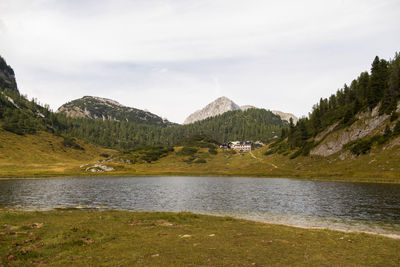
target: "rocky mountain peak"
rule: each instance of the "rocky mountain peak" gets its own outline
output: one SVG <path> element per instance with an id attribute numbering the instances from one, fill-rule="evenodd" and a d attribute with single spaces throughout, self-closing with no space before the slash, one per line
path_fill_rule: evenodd
<path id="1" fill-rule="evenodd" d="M 195 112 L 190 115 L 184 122 L 184 124 L 188 124 L 192 123 L 225 113 L 225 112 L 237 110 L 245 111 L 249 109 L 258 108 L 254 106 L 248 105 L 240 106 L 238 105 L 228 98 L 224 96 L 222 96 L 209 104 L 202 109 Z M 294 123 L 296 123 L 298 119 L 294 114 L 277 111 L 270 111 L 274 114 L 280 116 L 282 120 L 290 121 L 288 119 L 292 118 Z"/>
<path id="2" fill-rule="evenodd" d="M 224 113 L 228 111 L 239 110 L 241 110 L 240 106 L 238 105 L 228 98 L 224 96 L 222 96 L 209 104 L 202 109 L 195 112 L 185 119 L 184 124 L 188 124 L 211 117 L 219 115 Z"/>
<path id="3" fill-rule="evenodd" d="M 123 105 L 116 101 L 111 99 L 98 97 L 94 96 L 85 96 L 81 99 L 85 100 L 89 100 L 96 101 L 102 104 L 110 106 L 115 106 L 124 107 Z"/>

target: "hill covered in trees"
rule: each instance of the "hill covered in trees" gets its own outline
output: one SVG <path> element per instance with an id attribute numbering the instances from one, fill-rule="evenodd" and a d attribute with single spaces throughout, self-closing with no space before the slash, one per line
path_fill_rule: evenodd
<path id="1" fill-rule="evenodd" d="M 287 127 L 287 123 L 282 121 L 279 116 L 275 115 L 269 111 L 261 109 L 251 109 L 244 111 L 233 111 L 201 121 L 186 125 L 177 125 L 169 127 L 163 127 L 119 121 L 82 118 L 71 118 L 61 114 L 57 117 L 61 123 L 65 126 L 62 131 L 63 134 L 80 138 L 106 147 L 122 149 L 130 149 L 138 145 L 175 145 L 183 138 L 198 134 L 204 134 L 209 136 L 222 143 L 234 140 L 256 140 L 267 142 L 271 140 L 280 133 L 282 127 Z"/>
<path id="2" fill-rule="evenodd" d="M 281 138 L 267 153 L 284 153 L 289 154 L 293 157 L 311 154 L 327 156 L 337 152 L 343 149 L 347 149 L 357 155 L 367 153 L 374 144 L 381 145 L 400 134 L 399 109 L 398 102 L 400 98 L 400 56 L 397 52 L 392 60 L 381 59 L 377 56 L 373 61 L 370 72 L 363 72 L 348 85 L 346 85 L 328 98 L 321 98 L 319 103 L 315 104 L 309 116 L 300 119 L 296 125 L 291 122 L 288 129 L 282 129 Z"/>

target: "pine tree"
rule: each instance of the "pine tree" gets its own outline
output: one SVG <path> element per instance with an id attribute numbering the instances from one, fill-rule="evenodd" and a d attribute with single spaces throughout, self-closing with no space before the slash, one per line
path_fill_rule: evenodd
<path id="1" fill-rule="evenodd" d="M 369 108 L 374 108 L 378 103 L 382 97 L 386 89 L 387 85 L 388 70 L 388 66 L 387 61 L 383 60 L 380 60 L 378 56 L 376 56 L 372 64 L 371 71 L 371 76 L 368 88 L 368 96 L 367 94 L 368 100 L 367 99 Z"/>

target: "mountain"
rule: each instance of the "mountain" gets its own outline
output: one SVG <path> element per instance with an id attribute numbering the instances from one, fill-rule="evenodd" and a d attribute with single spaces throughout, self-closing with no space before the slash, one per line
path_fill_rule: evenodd
<path id="1" fill-rule="evenodd" d="M 228 111 L 241 110 L 241 108 L 231 100 L 224 96 L 217 99 L 206 106 L 202 109 L 195 112 L 185 119 L 184 124 L 188 124 L 211 117 L 222 114 Z"/>
<path id="2" fill-rule="evenodd" d="M 240 106 L 235 103 L 227 97 L 224 96 L 217 99 L 206 106 L 202 109 L 195 112 L 190 115 L 185 119 L 184 124 L 188 124 L 192 123 L 222 114 L 229 111 L 234 111 L 238 110 L 245 111 L 249 109 L 257 109 L 256 107 L 249 105 Z M 271 112 L 279 116 L 284 120 L 289 121 L 290 117 L 293 118 L 294 123 L 298 122 L 297 121 L 297 117 L 292 114 L 279 111 L 273 111 Z"/>
<path id="3" fill-rule="evenodd" d="M 17 85 L 15 78 L 15 75 L 13 69 L 8 65 L 7 64 L 5 60 L 0 56 L 0 89 L 9 90 L 16 92 L 18 92 Z"/>
<path id="4" fill-rule="evenodd" d="M 134 108 L 124 106 L 116 101 L 110 99 L 91 96 L 85 96 L 81 98 L 74 100 L 63 105 L 57 110 L 57 113 L 63 113 L 70 117 L 97 119 L 107 120 L 122 121 L 145 124 L 155 125 L 164 127 L 174 125 L 174 124 L 150 112 Z"/>
<path id="5" fill-rule="evenodd" d="M 298 120 L 298 119 L 294 114 L 290 113 L 286 113 L 281 111 L 273 110 L 271 112 L 281 117 L 281 119 L 286 121 L 289 122 L 291 117 L 292 119 L 294 124 L 296 124 Z"/>
<path id="6" fill-rule="evenodd" d="M 178 137 L 188 137 L 194 134 L 204 134 L 211 137 L 221 143 L 238 140 L 243 141 L 249 140 L 267 142 L 275 138 L 280 135 L 282 128 L 287 128 L 287 123 L 282 121 L 280 117 L 265 109 L 248 109 L 244 111 L 238 110 L 227 111 L 221 114 L 191 123 L 166 129 L 165 134 L 169 134 L 169 132 L 174 132 L 173 136 Z"/>

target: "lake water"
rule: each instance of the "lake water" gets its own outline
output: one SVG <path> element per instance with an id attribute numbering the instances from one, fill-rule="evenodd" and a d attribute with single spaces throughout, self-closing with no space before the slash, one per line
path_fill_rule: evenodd
<path id="1" fill-rule="evenodd" d="M 254 220 L 305 227 L 327 228 L 341 230 L 372 232 L 400 237 L 400 185 L 367 183 L 349 183 L 310 181 L 274 178 L 224 178 L 202 177 L 149 177 L 121 178 L 112 177 L 108 178 L 73 178 L 26 180 L 0 180 L 0 207 L 19 209 L 38 209 L 43 210 L 64 207 L 77 207 L 98 208 L 140 211 L 188 211 L 198 213 L 217 215 L 226 215 Z"/>

